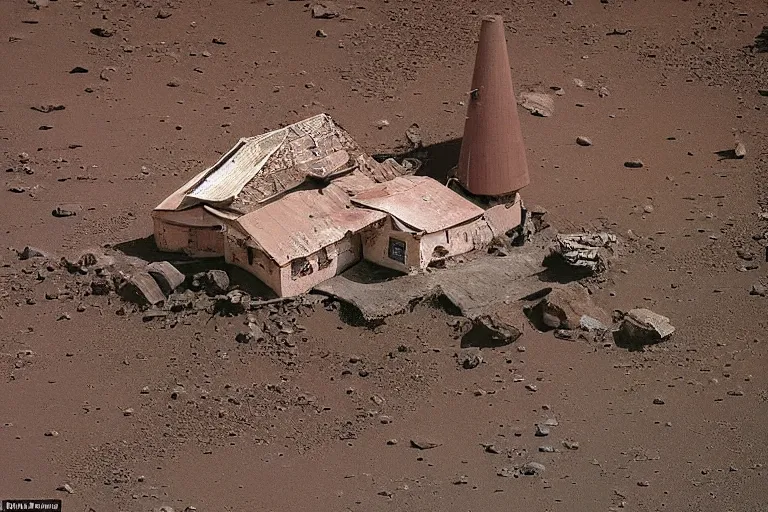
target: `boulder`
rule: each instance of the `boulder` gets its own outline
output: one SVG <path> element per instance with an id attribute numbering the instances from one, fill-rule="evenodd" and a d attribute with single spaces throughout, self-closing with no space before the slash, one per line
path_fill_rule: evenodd
<path id="1" fill-rule="evenodd" d="M 478 316 L 472 320 L 470 329 L 464 336 L 462 345 L 483 346 L 504 346 L 512 343 L 522 336 L 528 321 L 521 309 L 517 308 L 513 305 L 500 305 L 489 312 Z"/>
<path id="2" fill-rule="evenodd" d="M 110 277 L 106 276 L 100 276 L 93 279 L 90 284 L 92 294 L 101 296 L 104 295 L 109 295 L 114 289 L 113 281 Z"/>
<path id="3" fill-rule="evenodd" d="M 138 271 L 131 275 L 123 282 L 118 290 L 119 295 L 126 301 L 142 305 L 157 305 L 165 302 L 165 296 L 156 281 L 148 272 Z"/>
<path id="4" fill-rule="evenodd" d="M 177 268 L 167 261 L 161 261 L 148 264 L 146 270 L 155 280 L 165 295 L 168 296 L 172 293 L 184 282 L 185 278 L 184 274 L 180 272 Z"/>
<path id="5" fill-rule="evenodd" d="M 563 234 L 557 235 L 554 245 L 551 249 L 552 254 L 560 257 L 567 264 L 578 269 L 594 273 L 603 272 L 608 267 L 610 259 L 614 256 L 614 247 L 617 242 L 616 236 L 608 233 L 581 233 L 577 234 Z"/>
<path id="6" fill-rule="evenodd" d="M 607 313 L 594 304 L 587 290 L 578 283 L 570 283 L 564 286 L 553 289 L 533 310 L 536 317 L 534 320 L 541 324 L 544 328 L 574 330 L 582 328 L 582 320 L 585 316 L 585 326 L 589 327 L 609 321 Z"/>
<path id="7" fill-rule="evenodd" d="M 228 274 L 223 270 L 209 270 L 205 275 L 205 286 L 207 294 L 214 295 L 225 294 L 229 288 L 230 284 L 230 280 Z"/>
<path id="8" fill-rule="evenodd" d="M 631 310 L 625 314 L 623 320 L 619 328 L 614 332 L 614 336 L 618 344 L 635 346 L 656 343 L 667 339 L 674 333 L 675 329 L 670 323 L 670 319 L 647 309 L 640 308 Z"/>

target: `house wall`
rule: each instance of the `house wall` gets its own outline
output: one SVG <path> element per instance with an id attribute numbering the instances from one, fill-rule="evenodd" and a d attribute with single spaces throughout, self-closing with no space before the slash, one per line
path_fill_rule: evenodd
<path id="1" fill-rule="evenodd" d="M 224 232 L 221 226 L 206 227 L 196 226 L 186 226 L 169 223 L 156 217 L 153 221 L 154 225 L 154 236 L 156 244 L 161 251 L 184 253 L 196 257 L 218 257 L 224 254 Z"/>
<path id="2" fill-rule="evenodd" d="M 168 252 L 180 252 L 197 257 L 209 257 L 222 256 L 224 252 L 224 228 L 223 221 L 211 214 L 201 207 L 197 207 L 178 211 L 156 211 L 152 213 L 154 228 L 154 235 L 156 244 L 160 250 Z"/>
<path id="3" fill-rule="evenodd" d="M 471 222 L 442 231 L 425 235 L 421 238 L 420 255 L 422 264 L 424 269 L 431 262 L 463 254 L 484 247 L 492 240 L 493 236 L 488 224 L 482 218 Z"/>
<path id="4" fill-rule="evenodd" d="M 227 231 L 224 255 L 226 262 L 240 267 L 254 275 L 265 284 L 279 295 L 280 291 L 281 276 L 280 267 L 268 255 L 258 248 L 250 247 L 250 259 L 249 254 L 248 238 L 235 228 L 232 228 Z"/>
<path id="5" fill-rule="evenodd" d="M 519 195 L 516 195 L 514 203 L 500 204 L 487 209 L 484 216 L 494 236 L 499 237 L 504 237 L 509 230 L 516 228 L 522 223 L 522 206 Z"/>
<path id="6" fill-rule="evenodd" d="M 253 274 L 273 290 L 278 296 L 285 297 L 299 295 L 307 292 L 320 283 L 344 271 L 361 260 L 362 256 L 361 238 L 359 234 L 352 235 L 305 258 L 295 260 L 281 267 L 265 253 L 257 248 L 250 246 L 250 260 L 248 239 L 236 229 L 232 229 L 226 234 L 225 261 L 238 266 Z"/>
<path id="7" fill-rule="evenodd" d="M 343 272 L 358 262 L 362 259 L 362 245 L 360 233 L 348 236 L 342 240 L 319 251 L 302 260 L 295 260 L 287 265 L 280 268 L 281 280 L 279 295 L 284 297 L 298 295 L 308 292 L 315 286 Z M 307 269 L 307 273 L 296 272 L 300 268 Z"/>
<path id="8" fill-rule="evenodd" d="M 363 258 L 379 265 L 406 273 L 422 268 L 421 264 L 420 241 L 416 235 L 398 230 L 393 225 L 390 217 L 386 218 L 382 224 L 368 228 L 362 232 Z M 404 262 L 398 261 L 389 257 L 390 239 L 405 243 Z"/>
<path id="9" fill-rule="evenodd" d="M 488 244 L 492 238 L 491 230 L 483 219 L 478 219 L 472 222 L 434 233 L 422 235 L 416 235 L 398 230 L 389 218 L 379 227 L 373 227 L 363 232 L 363 258 L 386 268 L 390 268 L 407 273 L 426 268 L 431 262 L 463 254 L 484 246 Z M 398 241 L 405 244 L 405 262 L 401 262 L 390 257 L 390 240 Z"/>

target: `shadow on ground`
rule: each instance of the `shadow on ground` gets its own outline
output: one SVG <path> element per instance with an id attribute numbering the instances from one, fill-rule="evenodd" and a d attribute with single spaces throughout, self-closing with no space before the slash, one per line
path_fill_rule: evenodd
<path id="1" fill-rule="evenodd" d="M 422 165 L 416 174 L 420 176 L 428 176 L 442 183 L 446 183 L 450 172 L 458 163 L 462 139 L 460 138 L 453 139 L 413 149 L 403 149 L 398 152 L 377 154 L 372 156 L 378 161 L 383 161 L 388 158 L 393 158 L 400 163 L 405 158 L 415 158 L 421 161 Z"/>
<path id="2" fill-rule="evenodd" d="M 231 284 L 236 288 L 245 291 L 257 300 L 262 299 L 266 300 L 276 298 L 276 294 L 260 280 L 250 273 L 236 266 L 227 264 L 223 257 L 203 258 L 194 258 L 182 253 L 169 253 L 160 251 L 154 241 L 154 237 L 151 235 L 146 237 L 123 242 L 115 244 L 112 248 L 130 257 L 135 257 L 148 262 L 168 261 L 189 278 L 195 274 L 215 269 L 226 270 L 229 276 Z"/>

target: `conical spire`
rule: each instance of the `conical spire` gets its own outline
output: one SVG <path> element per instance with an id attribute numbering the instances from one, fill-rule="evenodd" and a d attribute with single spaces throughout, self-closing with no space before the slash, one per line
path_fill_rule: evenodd
<path id="1" fill-rule="evenodd" d="M 463 187 L 473 195 L 500 196 L 516 192 L 529 184 L 528 168 L 513 87 L 503 21 L 500 16 L 491 16 L 483 18 L 473 76 L 472 89 L 469 101 L 459 162 L 456 176 Z"/>

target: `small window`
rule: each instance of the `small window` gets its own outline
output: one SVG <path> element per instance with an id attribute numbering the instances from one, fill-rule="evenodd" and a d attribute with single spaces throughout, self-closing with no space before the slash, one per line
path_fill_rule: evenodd
<path id="1" fill-rule="evenodd" d="M 331 260 L 328 255 L 327 248 L 322 248 L 318 254 L 318 266 L 319 270 L 325 269 L 330 266 Z"/>
<path id="2" fill-rule="evenodd" d="M 389 239 L 388 253 L 388 257 L 391 259 L 399 262 L 405 264 L 406 256 L 406 242 L 392 238 Z"/>
<path id="3" fill-rule="evenodd" d="M 309 275 L 313 273 L 312 267 L 307 258 L 299 258 L 292 261 L 291 266 L 291 277 L 295 279 Z"/>

